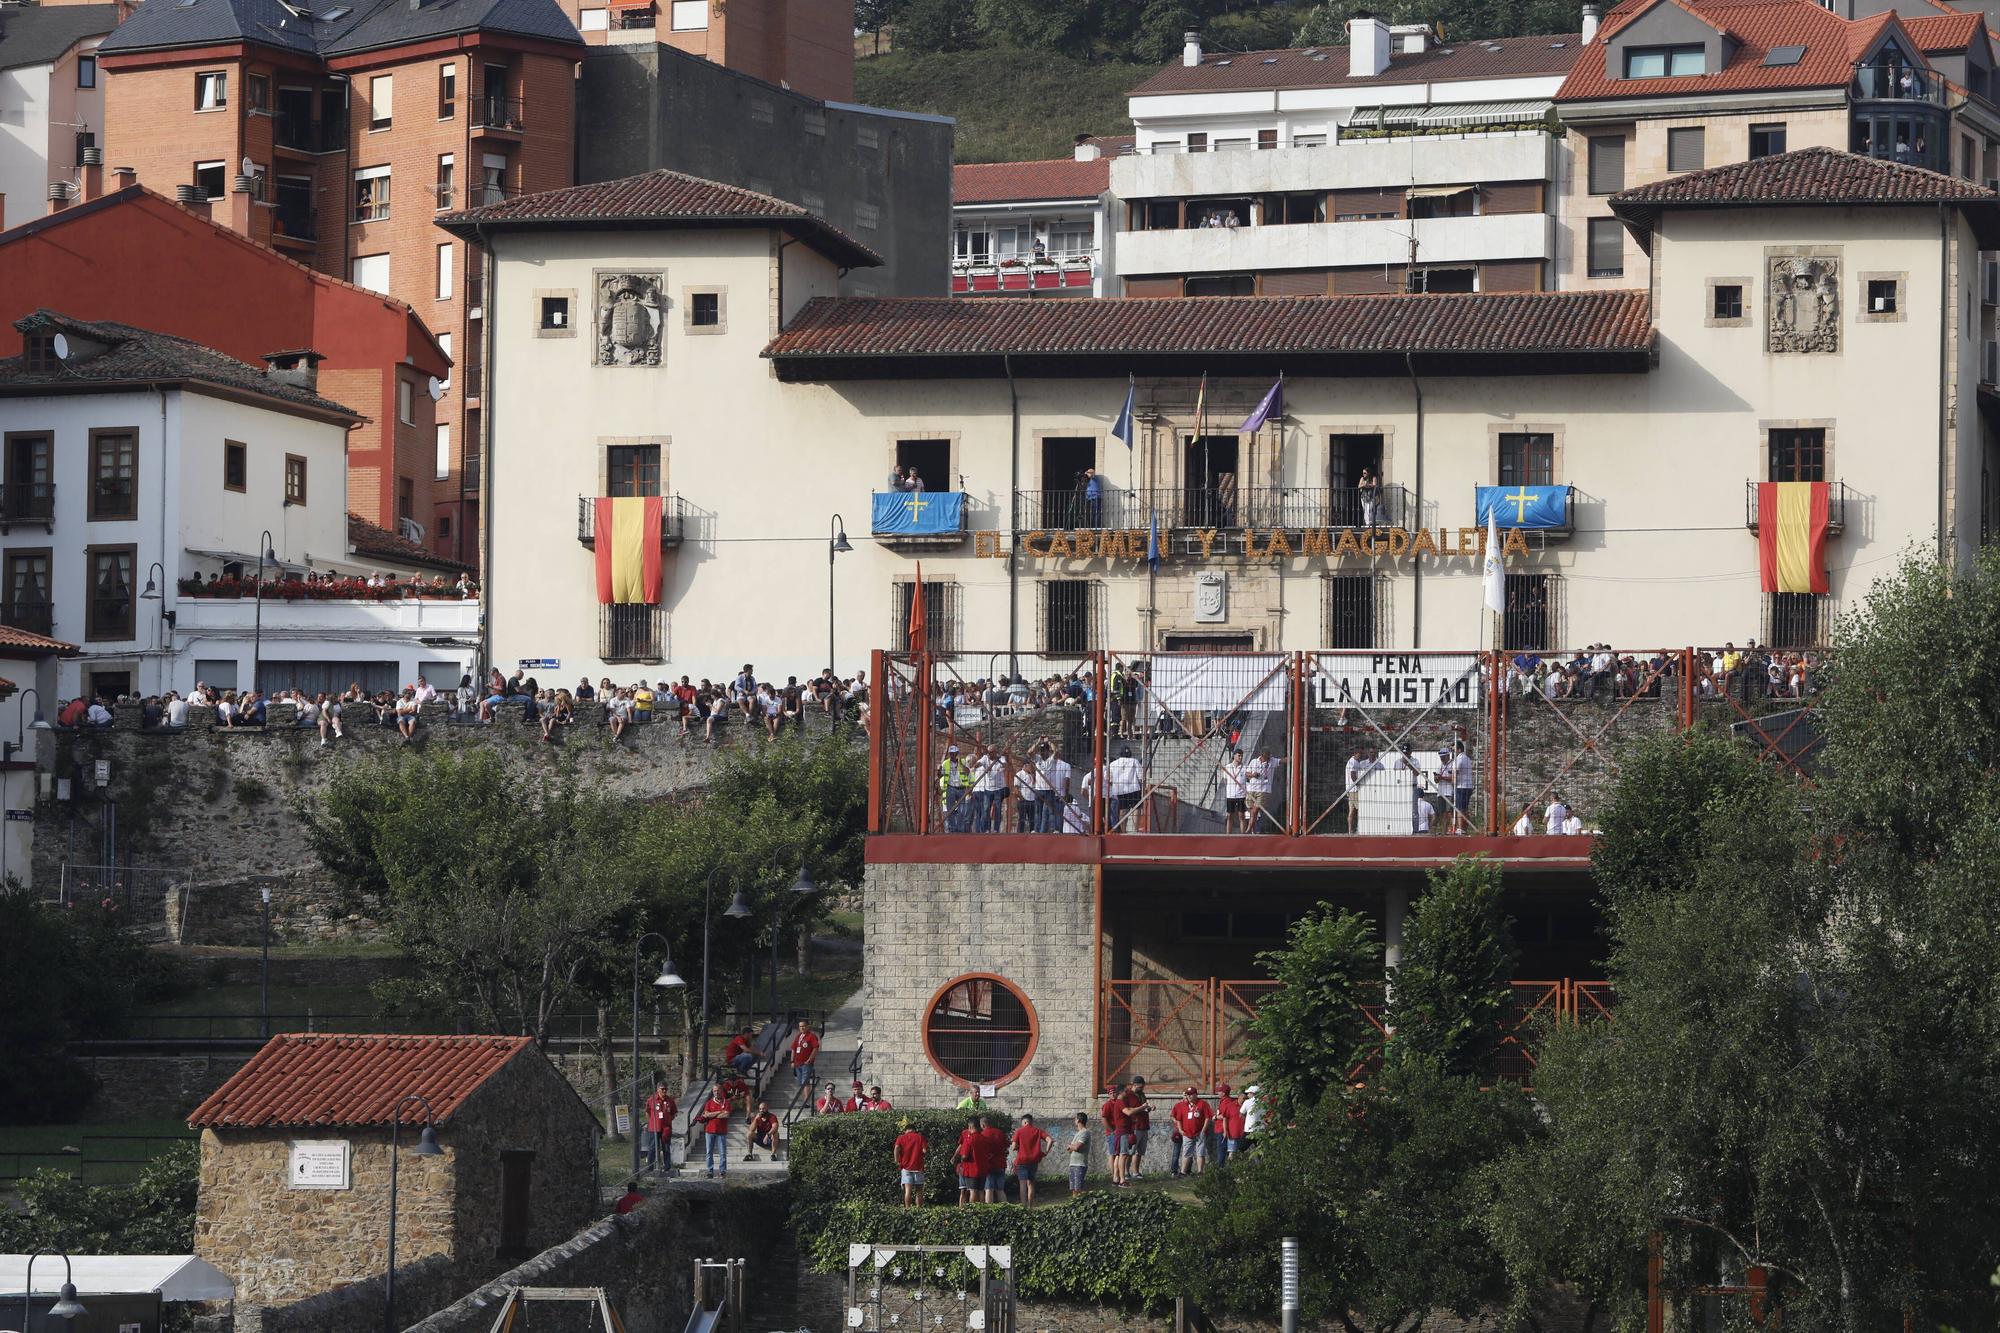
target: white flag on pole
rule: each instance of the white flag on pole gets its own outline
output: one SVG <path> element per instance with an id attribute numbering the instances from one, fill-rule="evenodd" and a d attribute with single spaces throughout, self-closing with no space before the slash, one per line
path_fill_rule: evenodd
<path id="1" fill-rule="evenodd" d="M 1505 614 L 1505 579 L 1501 541 L 1497 525 L 1497 510 L 1490 510 L 1485 553 L 1483 562 L 1484 604 L 1496 614 Z"/>

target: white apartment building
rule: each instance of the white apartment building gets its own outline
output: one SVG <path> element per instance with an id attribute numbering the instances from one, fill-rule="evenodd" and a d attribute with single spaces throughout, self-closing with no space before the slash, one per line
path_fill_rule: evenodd
<path id="1" fill-rule="evenodd" d="M 12 227 L 46 213 L 54 188 L 72 198 L 87 151 L 103 151 L 104 95 L 95 54 L 99 41 L 117 25 L 117 4 L 64 4 L 49 6 L 0 5 L 0 229 Z"/>
<path id="2" fill-rule="evenodd" d="M 55 664 L 55 696 L 154 694 L 204 681 L 217 688 L 343 688 L 354 679 L 375 690 L 413 679 L 421 669 L 454 682 L 470 664 L 479 604 L 453 597 L 309 599 L 298 590 L 237 598 L 232 581 L 334 572 L 349 575 L 420 564 L 369 553 L 382 545 L 364 523 L 354 530 L 346 509 L 346 443 L 360 416 L 314 392 L 311 354 L 293 354 L 264 371 L 180 338 L 40 311 L 18 320 L 26 351 L 0 363 L 0 624 L 78 646 Z"/>
<path id="3" fill-rule="evenodd" d="M 1132 155 L 1113 158 L 1110 175 L 1116 228 L 1115 275 L 1123 295 L 1303 295 L 1541 290 L 1551 286 L 1556 142 L 1553 98 L 1580 53 L 1576 34 L 1446 42 L 1425 25 L 1394 25 L 1366 16 L 1350 20 L 1348 47 L 1210 54 L 1190 32 L 1181 64 L 1168 66 L 1131 92 L 1129 106 L 1137 137 Z"/>
<path id="4" fill-rule="evenodd" d="M 1110 270 L 1113 238 L 1109 189 L 1110 157 L 1132 149 L 1130 137 L 1106 139 L 1079 135 L 1071 158 L 1018 162 L 957 165 L 953 171 L 952 295 L 1115 296 Z"/>

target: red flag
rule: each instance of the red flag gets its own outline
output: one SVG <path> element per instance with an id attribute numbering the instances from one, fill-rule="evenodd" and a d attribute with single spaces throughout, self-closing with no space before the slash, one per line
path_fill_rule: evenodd
<path id="1" fill-rule="evenodd" d="M 1829 590 L 1824 551 L 1829 516 L 1830 484 L 1823 482 L 1794 483 L 1762 482 L 1757 489 L 1760 578 L 1762 592 L 1823 594 Z"/>
<path id="2" fill-rule="evenodd" d="M 924 590 L 921 575 L 921 565 L 918 561 L 914 582 L 912 586 L 908 628 L 909 651 L 914 655 L 921 655 L 927 651 L 927 638 L 928 632 Z"/>
<path id="3" fill-rule="evenodd" d="M 658 604 L 661 596 L 663 503 L 660 497 L 595 498 L 593 536 L 599 602 Z"/>

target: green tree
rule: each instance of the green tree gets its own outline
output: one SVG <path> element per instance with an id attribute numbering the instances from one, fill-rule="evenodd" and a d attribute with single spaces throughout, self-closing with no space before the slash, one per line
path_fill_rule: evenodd
<path id="1" fill-rule="evenodd" d="M 199 1171 L 199 1146 L 193 1139 L 169 1149 L 144 1167 L 133 1185 L 86 1186 L 68 1174 L 40 1170 L 18 1183 L 18 1207 L 0 1210 L 0 1247 L 15 1254 L 50 1249 L 92 1254 L 184 1254 L 192 1252 Z"/>
<path id="2" fill-rule="evenodd" d="M 1168 1270 L 1180 1274 L 1201 1306 L 1213 1313 L 1269 1314 L 1277 1307 L 1279 1240 L 1290 1235 L 1300 1241 L 1303 1315 L 1311 1322 L 1332 1322 L 1354 1333 L 1410 1333 L 1432 1310 L 1449 1309 L 1467 1317 L 1503 1292 L 1501 1260 L 1481 1227 L 1494 1193 L 1492 1162 L 1536 1133 L 1534 1112 L 1526 1097 L 1507 1087 L 1488 1092 L 1421 1055 L 1393 1057 L 1365 1089 L 1332 1091 L 1293 1126 L 1259 1141 L 1252 1153 L 1202 1178 L 1197 1190 L 1205 1207 L 1186 1211 L 1167 1241 Z"/>
<path id="3" fill-rule="evenodd" d="M 978 34 L 972 0 L 898 0 L 895 16 L 896 46 L 900 49 L 921 53 L 965 50 L 975 45 Z"/>
<path id="4" fill-rule="evenodd" d="M 2000 1259 L 2000 1081 L 2000 922 L 2000 793 L 1994 773 L 2000 682 L 1988 645 L 2000 623 L 2000 554 L 1954 576 L 1914 560 L 1841 627 L 1818 724 L 1827 741 L 1818 787 L 1803 787 L 1728 740 L 1694 737 L 1665 745 L 1625 769 L 1599 850 L 1618 1014 L 1549 1042 L 1536 1075 L 1551 1134 L 1505 1167 L 1492 1225 L 1517 1284 L 1560 1279 L 1610 1292 L 1632 1279 L 1601 1242 L 1607 1233 L 1630 1259 L 1661 1233 L 1669 1283 L 1685 1285 L 1759 1266 L 1771 1275 L 1786 1325 L 1852 1330 L 1886 1327 L 1914 1311 L 1920 1323 L 1992 1324 L 1996 1308 L 1982 1281 Z M 1586 1225 L 1533 1238 L 1527 1219 L 1556 1199 Z"/>
<path id="5" fill-rule="evenodd" d="M 1450 1072 L 1490 1079 L 1511 995 L 1511 984 L 1518 955 L 1502 905 L 1501 865 L 1485 858 L 1460 857 L 1445 869 L 1428 875 L 1429 886 L 1406 923 L 1402 961 L 1392 971 L 1385 1020 L 1391 1032 L 1391 1050 L 1423 1054 Z"/>
<path id="6" fill-rule="evenodd" d="M 1368 918 L 1323 904 L 1291 927 L 1286 948 L 1260 953 L 1257 962 L 1277 984 L 1251 1022 L 1245 1047 L 1250 1065 L 1257 1070 L 1263 1093 L 1280 1114 L 1297 1115 L 1318 1107 L 1327 1091 L 1345 1086 L 1351 1071 L 1365 1059 L 1377 1036 L 1362 1007 L 1379 993 L 1381 949 Z"/>

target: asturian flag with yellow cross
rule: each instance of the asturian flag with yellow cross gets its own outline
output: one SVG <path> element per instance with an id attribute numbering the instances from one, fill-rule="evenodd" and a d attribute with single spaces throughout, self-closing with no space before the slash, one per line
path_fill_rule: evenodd
<path id="1" fill-rule="evenodd" d="M 1476 512 L 1478 524 L 1485 527 L 1492 516 L 1501 527 L 1528 530 L 1569 528 L 1567 509 L 1569 487 L 1557 485 L 1476 486 Z"/>

